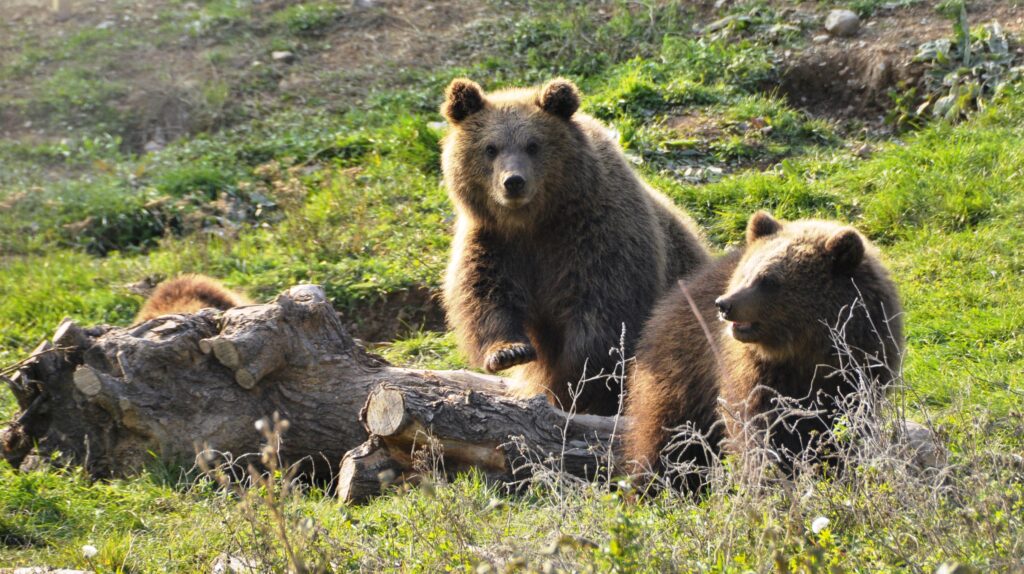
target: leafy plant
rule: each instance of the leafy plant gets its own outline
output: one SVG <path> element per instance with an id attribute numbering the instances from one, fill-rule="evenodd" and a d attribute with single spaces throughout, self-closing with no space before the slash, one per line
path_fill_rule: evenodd
<path id="1" fill-rule="evenodd" d="M 1021 79 L 1024 68 L 1017 65 L 1008 38 L 997 21 L 971 31 L 969 26 L 965 3 L 961 0 L 952 0 L 940 4 L 940 12 L 953 20 L 954 37 L 926 42 L 920 46 L 914 60 L 928 67 L 922 79 L 922 88 L 894 95 L 894 110 L 890 115 L 890 120 L 899 127 L 920 125 L 926 117 L 940 118 L 949 121 L 957 121 L 975 110 L 984 109 L 990 100 Z"/>
<path id="2" fill-rule="evenodd" d="M 343 14 L 342 9 L 334 2 L 316 2 L 310 3 L 293 5 L 275 14 L 274 18 L 276 22 L 284 24 L 291 33 L 304 36 L 319 36 Z"/>

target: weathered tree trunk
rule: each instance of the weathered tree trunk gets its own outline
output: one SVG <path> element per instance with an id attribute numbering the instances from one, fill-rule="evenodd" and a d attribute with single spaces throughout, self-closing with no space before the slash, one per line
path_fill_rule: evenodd
<path id="1" fill-rule="evenodd" d="M 66 320 L 53 337 L 5 377 L 23 412 L 2 434 L 4 455 L 16 467 L 34 445 L 44 456 L 57 452 L 99 478 L 136 472 L 154 460 L 190 465 L 198 452 L 207 449 L 229 460 L 259 452 L 261 437 L 253 422 L 276 413 L 291 423 L 279 450 L 282 461 L 324 480 L 334 476 L 344 455 L 369 439 L 359 416 L 377 437 L 347 457 L 342 477 L 344 497 L 358 500 L 412 469 L 411 451 L 428 437 L 442 448 L 446 470 L 477 466 L 498 479 L 521 477 L 525 461 L 547 462 L 581 477 L 592 478 L 607 459 L 607 448 L 616 420 L 589 416 L 568 417 L 539 397 L 525 402 L 508 397 L 501 378 L 462 371 L 427 371 L 398 368 L 365 351 L 347 332 L 318 286 L 295 286 L 270 304 L 241 307 L 222 312 L 205 310 L 193 315 L 169 315 L 127 328 L 100 327 L 84 329 Z"/>
<path id="2" fill-rule="evenodd" d="M 345 456 L 338 478 L 337 493 L 345 502 L 358 502 L 376 494 L 389 483 L 404 481 L 419 470 L 411 453 L 420 453 L 420 464 L 427 466 L 441 465 L 447 475 L 477 467 L 492 481 L 511 482 L 529 476 L 538 466 L 591 480 L 606 472 L 612 462 L 608 450 L 618 422 L 613 418 L 588 415 L 569 416 L 550 406 L 542 395 L 525 402 L 488 392 L 470 378 L 465 386 L 451 386 L 467 373 L 438 380 L 404 381 L 399 384 L 385 382 L 371 392 L 360 417 L 371 438 Z"/>

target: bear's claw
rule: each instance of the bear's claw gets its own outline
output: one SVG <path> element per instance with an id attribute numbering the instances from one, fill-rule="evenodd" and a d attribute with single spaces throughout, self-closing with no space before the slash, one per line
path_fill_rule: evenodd
<path id="1" fill-rule="evenodd" d="M 528 344 L 517 343 L 509 345 L 491 353 L 487 358 L 484 365 L 486 370 L 492 373 L 510 368 L 517 365 L 531 362 L 537 358 L 537 354 L 532 345 Z"/>

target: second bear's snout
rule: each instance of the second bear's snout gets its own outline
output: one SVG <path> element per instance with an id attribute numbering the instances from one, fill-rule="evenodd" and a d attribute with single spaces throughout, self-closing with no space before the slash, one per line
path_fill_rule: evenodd
<path id="1" fill-rule="evenodd" d="M 719 314 L 722 319 L 728 319 L 729 313 L 731 312 L 732 306 L 731 301 L 724 296 L 720 296 L 715 301 L 715 305 L 718 310 Z"/>

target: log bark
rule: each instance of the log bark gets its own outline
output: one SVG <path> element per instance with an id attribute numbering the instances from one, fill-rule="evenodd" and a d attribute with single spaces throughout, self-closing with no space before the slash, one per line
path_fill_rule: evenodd
<path id="1" fill-rule="evenodd" d="M 350 451 L 343 457 L 338 475 L 337 496 L 343 502 L 351 504 L 361 503 L 378 494 L 388 486 L 406 481 L 404 474 L 405 467 L 380 438 L 372 435 L 367 441 Z"/>
<path id="2" fill-rule="evenodd" d="M 432 439 L 431 448 L 440 448 L 448 471 L 461 471 L 475 466 L 492 478 L 509 481 L 529 475 L 529 469 L 538 464 L 584 478 L 593 479 L 609 465 L 607 446 L 617 429 L 615 418 L 586 415 L 569 416 L 550 406 L 544 396 L 538 396 L 526 401 L 430 381 L 425 384 L 409 383 L 398 385 L 383 383 L 370 394 L 362 417 L 367 431 L 383 440 L 392 452 L 408 452 Z"/>
<path id="3" fill-rule="evenodd" d="M 540 398 L 522 402 L 507 396 L 505 381 L 497 377 L 462 371 L 426 371 L 395 367 L 365 350 L 349 334 L 319 287 L 308 285 L 293 287 L 268 304 L 239 307 L 223 312 L 207 309 L 191 315 L 167 315 L 125 329 L 106 326 L 84 328 L 66 320 L 58 328 L 52 341 L 45 342 L 26 360 L 3 374 L 22 411 L 0 436 L 5 458 L 16 467 L 34 446 L 44 457 L 59 452 L 67 463 L 80 465 L 97 478 L 136 473 L 155 461 L 192 466 L 198 451 L 213 452 L 231 461 L 260 451 L 262 437 L 253 422 L 277 414 L 290 422 L 279 451 L 282 462 L 322 480 L 334 478 L 340 466 L 346 468 L 344 497 L 358 500 L 412 469 L 411 451 L 428 437 L 445 452 L 443 462 L 454 470 L 476 465 L 498 479 L 515 479 L 537 462 L 558 466 L 578 476 L 592 478 L 607 458 L 607 448 L 617 421 L 593 416 L 569 417 Z M 377 436 L 364 450 L 348 453 L 370 439 L 367 427 Z"/>

